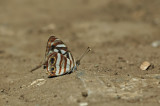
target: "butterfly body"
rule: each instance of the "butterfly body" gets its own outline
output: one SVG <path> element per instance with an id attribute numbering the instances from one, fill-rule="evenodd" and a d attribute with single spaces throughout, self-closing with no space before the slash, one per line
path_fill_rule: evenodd
<path id="1" fill-rule="evenodd" d="M 46 61 L 44 65 L 44 68 L 48 69 L 47 70 L 48 75 L 49 73 L 49 77 L 58 76 L 73 72 L 73 71 L 77 69 L 76 64 L 73 57 L 71 53 L 68 49 L 66 45 L 59 39 L 54 36 L 51 36 L 48 40 L 46 50 L 45 57 L 45 61 Z"/>

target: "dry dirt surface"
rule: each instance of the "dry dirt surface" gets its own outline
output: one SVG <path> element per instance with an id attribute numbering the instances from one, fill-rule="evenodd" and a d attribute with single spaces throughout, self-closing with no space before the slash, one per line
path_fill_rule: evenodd
<path id="1" fill-rule="evenodd" d="M 111 105 L 128 106 L 142 105 L 149 106 L 160 106 L 160 43 L 158 42 L 160 39 L 160 0 L 62 0 L 0 0 L 0 106 L 80 106 L 113 106 Z M 30 70 L 40 63 L 44 58 L 46 43 L 50 35 L 54 35 L 66 43 L 76 60 L 89 45 L 92 49 L 91 52 L 85 56 L 76 72 L 63 76 L 52 78 L 48 78 L 45 70 L 41 68 L 31 73 Z M 140 66 L 144 61 L 148 61 L 151 65 L 147 70 L 141 70 Z"/>

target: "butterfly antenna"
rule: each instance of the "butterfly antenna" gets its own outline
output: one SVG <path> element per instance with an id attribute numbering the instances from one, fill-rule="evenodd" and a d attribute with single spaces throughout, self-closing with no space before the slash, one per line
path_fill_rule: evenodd
<path id="1" fill-rule="evenodd" d="M 30 72 L 32 72 L 38 69 L 43 65 L 45 64 L 45 62 L 41 62 L 41 63 L 31 70 Z"/>
<path id="2" fill-rule="evenodd" d="M 76 62 L 76 65 L 80 65 L 80 62 L 85 55 L 92 50 L 90 48 L 89 46 L 86 50 L 80 57 Z"/>

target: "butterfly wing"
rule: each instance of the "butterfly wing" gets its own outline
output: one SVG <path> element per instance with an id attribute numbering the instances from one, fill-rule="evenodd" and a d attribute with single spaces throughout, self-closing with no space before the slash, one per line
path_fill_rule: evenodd
<path id="1" fill-rule="evenodd" d="M 47 70 L 50 76 L 56 76 L 61 75 L 74 71 L 74 70 L 76 67 L 76 65 L 73 57 L 71 53 L 68 49 L 66 45 L 59 39 L 54 36 L 51 36 L 48 40 L 46 50 L 45 56 L 45 60 L 47 61 L 45 65 L 44 63 L 44 68 L 47 68 Z M 54 63 L 53 61 L 54 59 Z"/>
<path id="2" fill-rule="evenodd" d="M 65 44 L 59 39 L 54 36 L 51 36 L 48 40 L 46 48 L 45 58 L 47 58 L 50 54 L 54 52 L 59 53 L 63 55 L 69 59 L 72 59 L 70 60 L 74 61 L 73 57 L 71 53 L 68 49 L 66 45 L 67 44 Z"/>
<path id="3" fill-rule="evenodd" d="M 47 67 L 47 71 L 50 77 L 55 76 L 57 76 L 72 72 L 74 69 L 75 71 L 76 65 L 74 65 L 73 61 L 72 61 L 61 54 L 59 53 L 53 52 L 55 53 L 50 54 L 49 58 L 48 56 Z"/>
<path id="4" fill-rule="evenodd" d="M 45 58 L 46 57 L 50 54 L 54 52 L 55 52 L 63 54 L 67 51 L 68 51 L 68 49 L 66 45 L 59 39 L 54 36 L 51 36 L 48 40 L 46 48 Z"/>

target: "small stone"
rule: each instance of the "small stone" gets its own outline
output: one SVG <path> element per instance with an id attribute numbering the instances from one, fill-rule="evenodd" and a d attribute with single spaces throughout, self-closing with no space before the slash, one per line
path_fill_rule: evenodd
<path id="1" fill-rule="evenodd" d="M 86 92 L 82 92 L 82 96 L 85 97 L 89 96 L 88 95 L 88 93 Z"/>
<path id="2" fill-rule="evenodd" d="M 160 76 L 155 76 L 156 79 L 160 79 Z"/>
<path id="3" fill-rule="evenodd" d="M 23 100 L 24 99 L 24 95 L 20 95 L 19 99 Z"/>
<path id="4" fill-rule="evenodd" d="M 57 95 L 54 95 L 54 97 L 57 97 Z"/>
<path id="5" fill-rule="evenodd" d="M 83 102 L 78 105 L 80 106 L 88 106 L 88 103 L 87 102 Z"/>
<path id="6" fill-rule="evenodd" d="M 6 89 L 1 89 L 0 92 L 4 92 L 5 90 Z"/>
<path id="7" fill-rule="evenodd" d="M 146 70 L 152 65 L 147 61 L 146 61 L 142 63 L 140 67 L 141 70 Z"/>
<path id="8" fill-rule="evenodd" d="M 126 60 L 122 57 L 118 57 L 118 62 L 126 62 Z"/>
<path id="9" fill-rule="evenodd" d="M 100 66 L 97 64 L 93 66 L 96 68 Z"/>
<path id="10" fill-rule="evenodd" d="M 121 99 L 121 96 L 117 95 L 116 98 L 117 99 Z"/>
<path id="11" fill-rule="evenodd" d="M 19 87 L 22 89 L 26 87 L 26 86 L 27 85 L 23 85 Z"/>
<path id="12" fill-rule="evenodd" d="M 118 57 L 118 59 L 123 60 L 123 57 Z"/>
<path id="13" fill-rule="evenodd" d="M 118 72 L 115 72 L 114 75 L 118 75 Z"/>
<path id="14" fill-rule="evenodd" d="M 34 81 L 27 87 L 34 86 L 40 86 L 46 83 L 46 80 L 44 79 L 38 79 Z"/>
<path id="15" fill-rule="evenodd" d="M 111 84 L 107 83 L 107 85 L 106 83 L 107 87 L 111 87 Z"/>
<path id="16" fill-rule="evenodd" d="M 160 39 L 159 41 L 155 41 L 151 44 L 153 48 L 154 46 L 155 48 L 160 46 Z"/>
<path id="17" fill-rule="evenodd" d="M 79 99 L 77 99 L 77 102 L 80 103 L 82 101 Z"/>
<path id="18" fill-rule="evenodd" d="M 118 67 L 120 69 L 124 69 L 122 67 Z"/>

